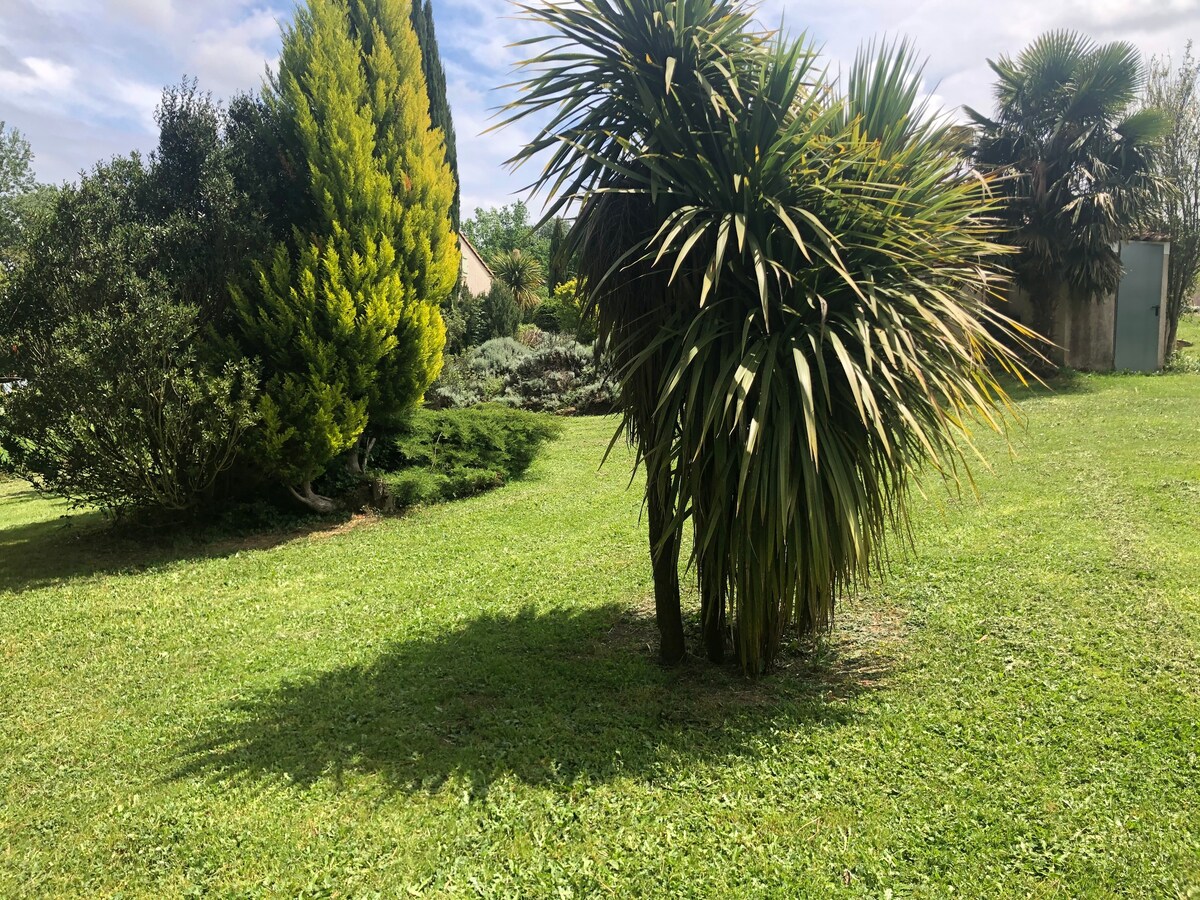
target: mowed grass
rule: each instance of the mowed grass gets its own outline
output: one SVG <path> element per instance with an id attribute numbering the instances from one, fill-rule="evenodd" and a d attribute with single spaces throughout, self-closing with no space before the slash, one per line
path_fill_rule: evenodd
<path id="1" fill-rule="evenodd" d="M 637 494 L 624 453 L 597 469 L 613 423 L 576 420 L 524 480 L 486 496 L 389 520 L 361 520 L 327 531 L 212 544 L 109 537 L 93 515 L 73 515 L 15 482 L 0 484 L 0 896 L 637 897 L 963 896 L 968 897 L 1200 897 L 1200 375 L 1081 377 L 1023 397 L 1026 422 L 1012 431 L 1013 455 L 995 438 L 981 441 L 993 469 L 975 468 L 978 495 L 951 496 L 935 481 L 915 503 L 916 552 L 896 555 L 888 577 L 846 603 L 831 638 L 789 650 L 781 671 L 757 685 L 699 662 L 668 672 L 654 663 L 649 575 Z"/>

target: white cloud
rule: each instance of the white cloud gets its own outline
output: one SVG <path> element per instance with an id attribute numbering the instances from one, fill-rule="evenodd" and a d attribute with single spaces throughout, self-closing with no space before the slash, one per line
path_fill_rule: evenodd
<path id="1" fill-rule="evenodd" d="M 171 0 L 107 0 L 107 5 L 113 17 L 129 17 L 142 26 L 163 31 L 170 30 L 175 21 L 175 14 Z"/>
<path id="2" fill-rule="evenodd" d="M 161 96 L 161 86 L 119 77 L 112 79 L 111 87 L 103 92 L 105 96 L 122 105 L 133 120 L 139 123 L 147 134 L 157 136 L 157 127 L 155 121 L 155 112 Z"/>
<path id="3" fill-rule="evenodd" d="M 267 66 L 273 66 L 276 61 L 280 30 L 279 16 L 271 9 L 260 9 L 252 12 L 244 19 L 224 26 L 206 29 L 197 34 L 188 55 L 189 70 L 206 87 L 221 95 L 257 88 L 266 72 Z"/>
<path id="4" fill-rule="evenodd" d="M 20 60 L 21 70 L 0 70 L 0 93 L 23 97 L 39 96 L 61 97 L 72 89 L 76 74 L 75 69 L 71 66 L 40 57 L 26 57 Z"/>

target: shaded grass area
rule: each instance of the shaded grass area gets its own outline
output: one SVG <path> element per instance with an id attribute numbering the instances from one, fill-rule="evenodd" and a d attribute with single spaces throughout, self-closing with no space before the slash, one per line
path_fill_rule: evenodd
<path id="1" fill-rule="evenodd" d="M 612 423 L 577 420 L 524 479 L 487 496 L 398 518 L 217 546 L 119 541 L 10 481 L 0 494 L 0 895 L 451 896 L 940 896 L 1196 896 L 1200 874 L 1200 376 L 1078 377 L 1070 390 L 1025 395 L 1026 424 L 1013 429 L 1014 454 L 985 439 L 994 470 L 975 472 L 979 496 L 950 497 L 935 483 L 916 504 L 916 554 L 899 556 L 889 577 L 843 606 L 833 636 L 788 648 L 780 673 L 756 685 L 698 662 L 670 672 L 655 665 L 644 535 L 624 456 L 597 470 Z"/>
<path id="2" fill-rule="evenodd" d="M 620 663 L 623 657 L 638 657 L 650 639 L 654 625 L 642 615 L 609 604 L 578 613 L 565 610 L 479 616 L 456 632 L 389 646 L 370 661 L 293 682 L 234 706 L 229 715 L 185 750 L 186 765 L 172 777 L 211 776 L 228 779 L 282 776 L 288 783 L 310 787 L 326 778 L 343 783 L 347 772 L 376 775 L 386 791 L 436 793 L 455 783 L 474 800 L 486 799 L 491 783 L 512 779 L 529 786 L 563 788 L 582 782 L 605 783 L 620 777 L 654 778 L 664 757 L 686 757 L 705 752 L 744 753 L 785 719 L 796 727 L 816 729 L 847 723 L 854 711 L 844 702 L 872 683 L 853 678 L 862 668 L 835 651 L 781 691 L 766 691 L 722 677 L 685 676 L 668 683 L 629 681 Z M 640 749 L 652 737 L 653 754 Z M 765 705 L 780 718 L 763 715 Z"/>
<path id="3" fill-rule="evenodd" d="M 7 519 L 12 523 L 0 530 L 0 591 L 18 592 L 59 584 L 72 579 L 105 574 L 137 574 L 187 560 L 218 558 L 250 550 L 268 550 L 307 536 L 316 539 L 335 535 L 378 520 L 374 514 L 340 513 L 325 517 L 275 513 L 272 529 L 230 528 L 215 524 L 190 532 L 180 525 L 158 526 L 117 525 L 100 512 L 71 510 L 67 504 L 41 497 L 34 491 L 16 487 L 16 482 L 0 480 L 0 526 L 5 522 L 4 506 L 24 507 Z"/>

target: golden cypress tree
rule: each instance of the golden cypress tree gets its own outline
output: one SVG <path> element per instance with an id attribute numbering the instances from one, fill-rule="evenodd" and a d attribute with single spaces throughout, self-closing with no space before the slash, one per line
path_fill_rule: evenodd
<path id="1" fill-rule="evenodd" d="M 447 161 L 445 139 L 440 129 L 433 129 L 420 45 L 412 24 L 410 3 L 405 0 L 353 0 L 350 17 L 361 40 L 377 138 L 376 155 L 390 178 L 399 206 L 393 238 L 399 257 L 399 272 L 408 298 L 397 328 L 397 349 L 384 360 L 371 398 L 369 434 L 375 435 L 397 429 L 440 371 L 446 334 L 439 310 L 457 282 L 461 261 L 451 217 L 456 182 Z"/>
<path id="2" fill-rule="evenodd" d="M 447 93 L 446 73 L 439 50 L 431 0 L 415 0 L 412 5 L 411 20 L 422 51 L 423 70 L 427 84 L 432 126 L 442 131 L 445 143 L 446 159 L 456 182 L 451 212 L 452 224 L 456 231 L 460 224 L 460 199 L 456 133 Z"/>
<path id="3" fill-rule="evenodd" d="M 422 142 L 403 139 L 423 123 L 422 133 L 429 133 L 428 103 L 420 67 L 420 53 L 404 4 L 355 0 L 311 0 L 285 32 L 279 72 L 267 93 L 267 102 L 284 129 L 294 162 L 308 171 L 310 218 L 294 226 L 292 240 L 277 247 L 271 260 L 260 265 L 254 289 L 236 293 L 245 345 L 263 359 L 266 381 L 260 408 L 262 464 L 289 485 L 296 497 L 316 509 L 329 509 L 332 502 L 314 493 L 312 483 L 336 457 L 349 451 L 357 464 L 367 423 L 392 424 L 418 403 L 440 368 L 445 332 L 438 309 L 447 267 L 451 272 L 447 294 L 457 272 L 457 247 L 447 224 L 440 230 L 436 209 L 447 222 L 453 187 L 436 132 Z"/>

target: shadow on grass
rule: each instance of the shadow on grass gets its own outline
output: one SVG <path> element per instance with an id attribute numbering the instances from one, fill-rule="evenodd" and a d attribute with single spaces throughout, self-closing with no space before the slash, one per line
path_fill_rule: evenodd
<path id="1" fill-rule="evenodd" d="M 694 661 L 677 670 L 664 670 L 653 662 L 654 625 L 650 617 L 608 606 L 584 612 L 557 611 L 476 618 L 459 631 L 393 645 L 368 663 L 343 667 L 289 682 L 224 709 L 192 744 L 182 749 L 184 760 L 175 778 L 204 777 L 226 781 L 279 779 L 305 787 L 327 779 L 338 786 L 347 774 L 377 776 L 393 791 L 413 793 L 436 792 L 449 782 L 479 799 L 496 779 L 510 775 L 530 785 L 567 786 L 579 779 L 604 781 L 623 776 L 654 779 L 659 773 L 677 771 L 672 760 L 748 755 L 772 745 L 775 734 L 790 727 L 831 728 L 848 724 L 857 714 L 847 700 L 879 683 L 888 670 L 877 657 L 830 645 L 755 685 L 736 672 Z"/>
<path id="2" fill-rule="evenodd" d="M 418 507 L 400 509 L 386 514 L 341 512 L 323 516 L 294 512 L 262 502 L 236 505 L 226 509 L 219 520 L 162 522 L 152 526 L 113 521 L 97 511 L 61 515 L 56 519 L 0 527 L 0 591 L 19 592 L 41 588 L 73 578 L 152 571 L 178 562 L 219 558 L 246 551 L 269 550 L 303 538 L 332 537 L 381 518 L 402 519 Z M 10 487 L 0 495 L 0 508 L 20 505 L 41 497 L 35 490 L 11 490 L 11 484 L 0 481 L 0 488 Z M 511 484 L 528 480 L 527 474 L 511 480 Z"/>
<path id="3" fill-rule="evenodd" d="M 349 516 L 303 522 L 289 528 L 249 532 L 236 535 L 191 533 L 180 529 L 168 530 L 129 526 L 116 526 L 99 512 L 87 512 L 0 528 L 0 590 L 17 593 L 48 586 L 72 578 L 109 574 L 131 574 L 149 571 L 183 561 L 229 556 L 242 551 L 270 549 L 309 535 L 339 533 L 356 521 Z M 31 491 L 0 496 L 0 504 L 19 503 L 37 496 Z"/>
<path id="4" fill-rule="evenodd" d="M 37 492 L 31 489 L 25 489 L 10 492 L 0 496 L 0 507 L 11 506 L 18 506 L 34 500 L 38 498 Z M 0 480 L 0 488 L 5 487 L 7 482 Z"/>
<path id="5" fill-rule="evenodd" d="M 1094 393 L 1098 390 L 1096 382 L 1081 372 L 1069 368 L 1042 374 L 1043 382 L 1030 381 L 1023 385 L 1014 378 L 1006 377 L 1001 380 L 1003 386 L 1013 400 L 1019 402 L 1050 397 L 1057 395 L 1074 395 Z"/>

